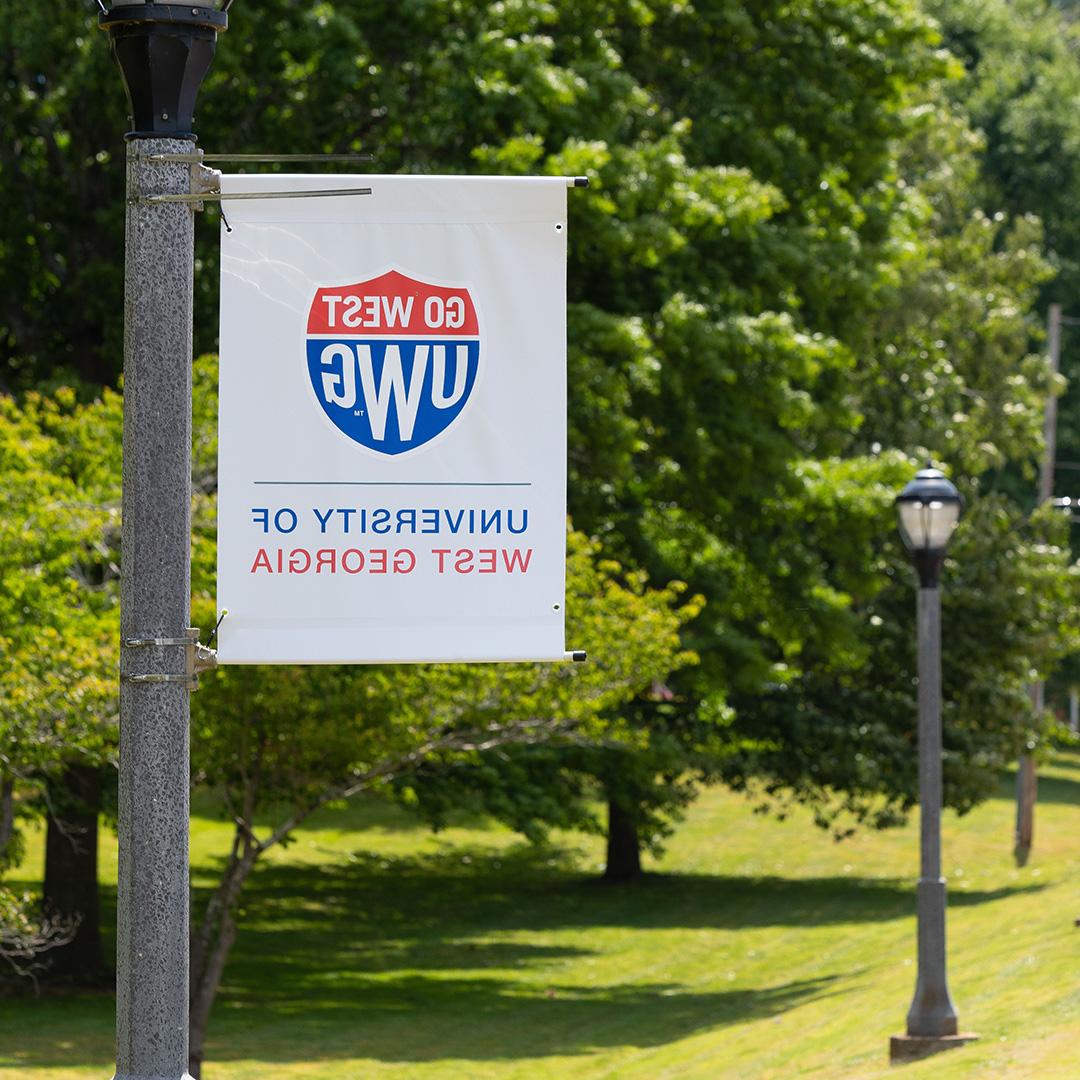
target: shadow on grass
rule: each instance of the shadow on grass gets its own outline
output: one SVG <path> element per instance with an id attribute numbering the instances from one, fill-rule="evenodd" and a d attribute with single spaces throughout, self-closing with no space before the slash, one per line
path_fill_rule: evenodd
<path id="1" fill-rule="evenodd" d="M 411 937 L 437 931 L 443 938 L 470 937 L 478 931 L 565 930 L 611 927 L 634 929 L 732 929 L 775 926 L 810 927 L 842 923 L 887 921 L 912 914 L 915 880 L 851 876 L 801 878 L 691 874 L 649 874 L 637 881 L 613 887 L 575 869 L 572 853 L 522 847 L 508 851 L 458 847 L 432 855 L 384 857 L 357 851 L 346 863 L 312 866 L 277 864 L 259 867 L 252 880 L 248 917 L 244 919 L 244 935 L 277 934 L 283 942 L 303 924 L 304 935 L 349 932 L 350 938 L 391 938 L 404 929 Z M 950 894 L 951 905 L 968 906 L 1044 889 L 1045 884 L 1031 883 L 988 890 L 972 890 Z M 311 916 L 312 908 L 319 912 L 317 925 Z"/>
<path id="2" fill-rule="evenodd" d="M 1039 802 L 1073 805 L 1080 805 L 1080 779 L 1073 779 L 1072 777 L 1048 776 L 1044 774 L 1038 777 L 1038 789 L 1037 798 Z M 1054 763 L 1060 768 L 1060 763 Z"/>
<path id="3" fill-rule="evenodd" d="M 1080 752 L 1073 750 L 1055 753 L 1051 761 L 1052 767 L 1062 769 L 1080 771 Z"/>
<path id="4" fill-rule="evenodd" d="M 325 969 L 321 991 L 307 983 L 301 991 L 294 982 L 295 966 L 286 964 L 271 987 L 264 978 L 257 987 L 232 985 L 217 1007 L 207 1050 L 208 1075 L 214 1062 L 252 1059 L 267 1062 L 314 1061 L 336 1058 L 367 1058 L 389 1062 L 418 1062 L 461 1059 L 477 1061 L 579 1054 L 616 1047 L 653 1047 L 682 1039 L 702 1030 L 774 1016 L 801 1003 L 828 995 L 835 977 L 804 979 L 761 989 L 703 992 L 664 982 L 594 987 L 561 985 L 526 986 L 491 978 L 432 978 L 412 973 L 388 981 L 356 977 L 348 980 L 347 993 Z M 63 1036 L 54 1030 L 49 1036 L 42 1031 L 25 1046 L 0 1058 L 27 1069 L 87 1065 L 89 1044 Z M 92 1050 L 101 1058 L 104 1043 L 97 1037 Z"/>
<path id="5" fill-rule="evenodd" d="M 828 993 L 833 977 L 794 981 L 762 989 L 704 992 L 665 982 L 581 988 L 556 983 L 539 989 L 487 978 L 434 980 L 419 976 L 402 976 L 387 984 L 374 984 L 360 997 L 336 1001 L 335 1007 L 312 1017 L 298 1001 L 251 1003 L 251 1018 L 270 1014 L 282 1020 L 294 1014 L 312 1042 L 307 1044 L 315 1057 L 356 1056 L 391 1062 L 414 1062 L 461 1059 L 477 1061 L 579 1054 L 616 1047 L 652 1047 L 674 1042 L 704 1030 L 777 1015 L 801 1003 Z M 243 1046 L 225 1037 L 212 1045 L 209 1052 L 219 1060 L 245 1056 Z M 248 1009 L 234 998 L 230 1012 L 239 1017 Z M 256 1053 L 261 1060 L 277 1060 L 272 1053 Z M 292 1059 L 287 1051 L 280 1060 Z"/>
<path id="6" fill-rule="evenodd" d="M 570 855 L 557 850 L 454 848 L 432 855 L 390 858 L 359 852 L 334 865 L 266 864 L 254 873 L 240 913 L 240 932 L 211 1022 L 208 1062 L 242 1060 L 277 1062 L 363 1058 L 393 1062 L 528 1059 L 616 1048 L 662 1046 L 708 1029 L 774 1016 L 813 999 L 840 993 L 839 974 L 746 988 L 704 989 L 672 980 L 672 937 L 655 939 L 656 975 L 641 967 L 648 939 L 637 936 L 634 969 L 614 986 L 588 980 L 590 958 L 603 959 L 610 973 L 611 929 L 628 931 L 814 927 L 877 922 L 910 917 L 915 907 L 912 881 L 850 877 L 801 879 L 655 874 L 627 886 L 604 886 L 577 871 Z M 112 1032 L 112 1002 L 50 1002 L 51 1020 L 29 1001 L 4 1002 L 17 1008 L 0 1023 L 1 1055 L 25 1068 L 85 1064 Z M 1041 888 L 1037 885 L 953 894 L 954 907 L 983 903 Z M 195 912 L 201 909 L 207 890 L 196 891 Z M 565 930 L 577 936 L 551 940 Z M 721 951 L 717 970 L 728 961 Z"/>

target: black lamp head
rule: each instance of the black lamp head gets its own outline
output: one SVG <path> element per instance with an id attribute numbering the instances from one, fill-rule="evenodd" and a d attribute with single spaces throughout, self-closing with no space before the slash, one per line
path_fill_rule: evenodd
<path id="1" fill-rule="evenodd" d="M 947 545 L 958 522 L 963 505 L 962 497 L 956 488 L 941 471 L 929 465 L 917 473 L 896 498 L 900 534 L 914 561 L 924 587 L 936 586 Z"/>
<path id="2" fill-rule="evenodd" d="M 194 0 L 188 4 L 156 3 L 129 0 L 114 4 L 99 16 L 99 25 L 109 33 L 114 54 L 122 72 L 129 102 L 132 127 L 127 138 L 166 138 L 194 140 L 193 115 L 198 91 L 214 57 L 217 35 L 227 28 L 227 10 L 232 0 Z"/>

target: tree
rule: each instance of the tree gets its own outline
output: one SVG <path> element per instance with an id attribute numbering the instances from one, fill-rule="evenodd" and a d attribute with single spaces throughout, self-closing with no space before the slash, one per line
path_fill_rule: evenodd
<path id="1" fill-rule="evenodd" d="M 21 409 L 10 398 L 0 398 L 0 496 L 6 511 L 0 526 L 0 648 L 4 661 L 0 671 L 0 796 L 3 804 L 0 870 L 17 861 L 16 797 L 21 786 L 24 812 L 36 799 L 50 805 L 54 823 L 63 821 L 67 811 L 49 800 L 58 790 L 52 780 L 65 774 L 88 778 L 109 758 L 115 747 L 115 710 L 108 658 L 116 630 L 109 598 L 88 588 L 87 576 L 95 572 L 94 544 L 102 534 L 103 517 L 63 468 L 60 448 L 48 431 L 56 416 L 73 405 L 70 394 L 56 402 L 32 395 Z M 101 965 L 95 906 L 69 906 L 69 890 L 53 876 L 48 885 L 42 933 L 34 934 L 29 913 L 17 916 L 17 901 L 5 893 L 12 955 L 25 959 L 40 946 L 54 949 L 53 957 L 78 957 Z M 89 837 L 62 836 L 50 827 L 50 846 L 91 857 L 96 850 L 96 829 Z"/>
<path id="2" fill-rule="evenodd" d="M 0 287 L 6 300 L 0 315 L 0 391 L 86 380 L 94 384 L 115 380 L 122 351 L 123 171 L 117 164 L 123 153 L 123 95 L 112 93 L 119 79 L 89 7 L 70 3 L 47 13 L 29 8 L 11 10 L 0 31 L 0 102 Z"/>
<path id="3" fill-rule="evenodd" d="M 468 764 L 495 748 L 529 744 L 596 744 L 633 739 L 618 719 L 619 706 L 637 693 L 643 684 L 691 659 L 679 648 L 678 627 L 687 614 L 678 610 L 675 589 L 649 590 L 640 578 L 620 579 L 596 563 L 593 545 L 571 533 L 567 606 L 570 629 L 591 643 L 592 659 L 586 665 L 432 666 L 386 668 L 238 668 L 219 671 L 200 693 L 193 723 L 193 760 L 198 781 L 221 795 L 235 831 L 223 874 L 193 932 L 191 978 L 191 1072 L 198 1078 L 210 1009 L 237 931 L 236 911 L 245 882 L 266 850 L 289 840 L 292 831 L 318 808 L 335 801 L 402 782 L 431 759 Z"/>
<path id="4" fill-rule="evenodd" d="M 950 95 L 963 107 L 982 136 L 977 181 L 985 204 L 997 217 L 1011 222 L 1034 212 L 1046 228 L 1046 248 L 1058 274 L 1043 287 L 1039 307 L 1044 317 L 1048 303 L 1064 302 L 1066 312 L 1080 278 L 1076 225 L 1064 194 L 1078 175 L 1077 124 L 1068 103 L 1080 88 L 1080 67 L 1076 55 L 1075 8 L 1069 4 L 1059 5 L 1072 13 L 1064 14 L 1045 0 L 1005 3 L 944 5 L 932 0 L 927 6 L 942 23 L 945 40 L 964 65 L 964 78 L 955 82 Z M 1050 480 L 1056 495 L 1070 494 L 1071 470 L 1076 453 L 1080 416 L 1074 383 L 1080 361 L 1075 337 L 1066 332 L 1061 366 L 1069 381 L 1057 411 L 1059 471 Z M 1022 862 L 1028 857 L 1035 792 L 1035 763 L 1045 739 L 1035 731 L 1023 746 L 1017 785 L 1016 858 Z M 1021 506 L 1031 505 L 1037 496 L 1030 473 L 1011 465 L 1002 469 L 997 483 L 1010 491 Z"/>
<path id="5" fill-rule="evenodd" d="M 70 940 L 52 950 L 46 968 L 51 981 L 62 979 L 90 985 L 112 985 L 112 967 L 106 963 L 101 937 L 97 862 L 99 817 L 102 809 L 102 767 L 95 764 L 69 763 L 58 776 L 45 778 L 46 825 L 45 868 L 42 886 L 42 914 L 47 923 L 71 923 L 75 926 Z"/>
<path id="6" fill-rule="evenodd" d="M 730 784 L 781 810 L 791 800 L 812 806 L 818 824 L 849 836 L 853 823 L 884 827 L 903 821 L 918 799 L 914 574 L 897 539 L 882 546 L 880 588 L 855 598 L 861 631 L 858 648 L 844 658 L 815 650 L 804 659 L 804 672 L 795 684 L 779 683 L 753 700 L 734 702 L 738 713 L 754 723 L 754 738 L 726 760 L 722 773 Z M 1076 642 L 1077 577 L 1065 542 L 1068 525 L 1048 510 L 1025 522 L 1003 496 L 985 496 L 968 511 L 951 546 L 942 583 L 943 621 L 944 775 L 948 804 L 962 814 L 995 792 L 1001 771 L 1015 758 L 1016 750 L 1040 731 L 1025 694 L 1032 660 L 1046 666 L 1063 656 Z M 891 526 L 893 488 L 886 488 L 878 505 L 883 533 Z"/>
<path id="7" fill-rule="evenodd" d="M 96 612 L 106 649 L 100 659 L 103 674 L 96 720 L 98 746 L 92 755 L 71 752 L 42 778 L 42 801 L 46 824 L 45 867 L 42 894 L 42 911 L 47 918 L 75 924 L 73 940 L 52 951 L 43 973 L 50 980 L 96 985 L 112 982 L 111 965 L 105 961 L 100 934 L 97 871 L 98 828 L 103 805 L 115 791 L 118 711 L 115 680 L 110 668 L 119 630 L 120 501 L 116 483 L 121 461 L 122 420 L 119 396 L 111 392 L 89 405 L 80 406 L 71 391 L 62 390 L 51 396 L 29 394 L 23 410 L 51 442 L 51 454 L 38 465 L 68 479 L 78 494 L 77 508 L 86 516 L 87 536 L 79 561 L 75 584 L 83 604 Z"/>
<path id="8" fill-rule="evenodd" d="M 648 744 L 664 751 L 653 767 L 633 770 L 676 807 L 685 790 L 668 784 L 673 751 L 681 747 L 682 775 L 694 775 L 703 747 L 715 754 L 760 735 L 752 703 L 779 683 L 798 689 L 820 653 L 833 656 L 853 680 L 873 680 L 880 672 L 848 662 L 865 636 L 866 601 L 885 585 L 881 554 L 892 528 L 881 508 L 900 467 L 885 447 L 921 454 L 929 447 L 990 487 L 1007 462 L 1031 460 L 1048 380 L 1030 351 L 1032 303 L 1047 273 L 1036 221 L 997 219 L 979 206 L 977 138 L 945 92 L 959 68 L 942 55 L 932 26 L 914 3 L 789 5 L 774 4 L 523 6 L 516 9 L 447 6 L 430 24 L 425 49 L 404 60 L 398 35 L 335 8 L 334 30 L 374 63 L 385 102 L 400 101 L 403 85 L 428 123 L 388 152 L 393 166 L 588 172 L 595 184 L 574 208 L 572 295 L 571 496 L 573 518 L 625 564 L 645 567 L 656 580 L 685 579 L 709 601 L 685 636 L 702 661 L 674 682 L 676 709 L 651 713 Z M 347 109 L 362 115 L 372 87 L 345 75 Z M 1037 737 L 1040 721 L 1025 710 L 1023 740 Z M 1044 555 L 1034 546 L 1025 552 L 1035 572 Z M 296 123 L 301 107 L 291 103 L 282 118 Z M 1053 648 L 1027 660 L 1051 661 Z"/>
<path id="9" fill-rule="evenodd" d="M 298 5 L 270 0 L 256 14 L 239 7 L 201 98 L 199 125 L 205 145 L 239 149 L 377 149 L 383 170 L 589 173 L 594 187 L 574 197 L 571 290 L 571 517 L 626 566 L 646 568 L 657 582 L 683 577 L 711 598 L 686 639 L 703 661 L 678 689 L 684 706 L 676 723 L 643 709 L 662 727 L 650 741 L 669 757 L 682 745 L 685 765 L 714 737 L 732 688 L 761 686 L 775 660 L 838 626 L 836 599 L 815 554 L 802 551 L 798 528 L 766 516 L 773 499 L 798 488 L 797 462 L 836 447 L 836 433 L 857 422 L 845 396 L 854 356 L 836 335 L 874 287 L 898 197 L 890 187 L 891 140 L 905 129 L 904 94 L 939 66 L 928 27 L 900 0 L 863 8 L 836 1 L 809 9 L 727 2 L 693 8 L 641 2 L 401 5 Z M 87 93 L 119 102 L 119 81 L 108 91 L 90 34 L 78 34 L 79 15 L 37 40 L 35 12 L 21 12 L 10 27 L 12 83 L 22 94 L 11 134 L 80 163 L 75 102 Z M 31 188 L 12 185 L 12 206 L 37 229 L 28 302 L 49 303 L 61 288 L 75 311 L 91 282 L 61 273 L 42 256 L 55 225 L 41 214 Z M 196 325 L 200 337 L 213 325 L 216 249 L 210 236 L 200 241 Z M 13 335 L 13 379 L 45 376 L 50 346 Z M 63 218 L 58 230 L 85 248 L 116 222 L 84 213 Z M 78 360 L 83 377 L 96 378 L 118 354 L 89 336 Z M 781 541 L 804 572 L 774 576 L 774 547 Z M 92 284 L 119 310 L 119 281 L 104 277 Z M 57 47 L 72 52 L 67 64 L 52 58 Z M 104 150 L 118 145 L 114 136 L 98 135 Z"/>
<path id="10" fill-rule="evenodd" d="M 193 778 L 220 796 L 235 833 L 219 884 L 194 928 L 192 942 L 192 1070 L 197 1075 L 210 1008 L 237 930 L 236 910 L 246 881 L 264 851 L 288 841 L 293 829 L 322 805 L 401 780 L 433 756 L 465 762 L 497 746 L 562 742 L 585 746 L 633 741 L 633 732 L 619 720 L 620 706 L 655 678 L 694 659 L 679 644 L 679 627 L 696 609 L 679 601 L 679 588 L 650 589 L 641 573 L 625 573 L 599 560 L 595 543 L 571 533 L 567 601 L 571 630 L 590 643 L 594 659 L 586 665 L 446 666 L 407 668 L 231 668 L 206 678 L 193 708 Z M 118 439 L 123 401 L 108 390 L 93 402 L 79 406 L 69 392 L 56 399 L 34 395 L 22 410 L 0 399 L 0 476 L 12 515 L 0 564 L 7 603 L 30 603 L 32 590 L 43 614 L 65 620 L 57 652 L 41 651 L 38 626 L 4 642 L 9 666 L 0 679 L 7 702 L 3 778 L 70 774 L 78 762 L 93 765 L 115 752 L 107 710 L 114 686 L 100 666 L 116 633 L 114 591 L 90 589 L 86 575 L 109 576 L 119 483 Z M 205 625 L 212 621 L 216 444 L 216 367 L 208 358 L 195 367 L 195 610 Z M 27 529 L 31 503 L 56 515 L 45 532 Z M 76 663 L 86 668 L 76 692 L 85 712 L 72 708 L 71 685 Z M 70 614 L 75 600 L 85 609 L 80 623 Z M 40 563 L 48 555 L 55 563 L 47 577 Z M 9 608 L 5 628 L 22 625 Z M 51 437 L 54 431 L 68 434 L 61 448 Z"/>
<path id="11" fill-rule="evenodd" d="M 655 746 L 683 737 L 683 778 L 694 775 L 693 749 L 711 743 L 713 759 L 698 775 L 748 783 L 748 768 L 771 791 L 811 791 L 817 743 L 784 736 L 773 721 L 778 689 L 787 708 L 833 712 L 834 766 L 811 798 L 882 825 L 899 817 L 870 811 L 877 799 L 895 807 L 906 799 L 907 779 L 885 768 L 868 775 L 859 765 L 864 730 L 907 739 L 915 713 L 897 713 L 892 734 L 874 724 L 874 703 L 892 695 L 897 669 L 870 663 L 872 602 L 889 583 L 893 526 L 889 502 L 913 465 L 888 448 L 924 459 L 930 450 L 955 465 L 973 508 L 967 528 L 987 530 L 999 514 L 1025 532 L 1023 509 L 994 498 L 984 515 L 977 501 L 999 486 L 1006 466 L 1027 470 L 1040 442 L 1043 401 L 1054 388 L 1030 344 L 1039 331 L 1032 310 L 1050 272 L 1037 219 L 983 212 L 978 137 L 947 92 L 961 68 L 935 49 L 934 33 L 914 4 L 716 5 L 669 7 L 617 39 L 625 66 L 674 126 L 666 162 L 697 197 L 688 213 L 659 165 L 635 194 L 632 225 L 664 216 L 647 271 L 618 259 L 599 228 L 588 248 L 597 273 L 608 264 L 603 304 L 630 294 L 636 315 L 619 323 L 606 311 L 590 311 L 608 369 L 625 371 L 628 426 L 620 481 L 583 503 L 576 519 L 656 577 L 682 577 L 709 600 L 686 637 L 703 661 L 674 682 L 677 725 L 654 722 Z M 1007 637 L 1019 669 L 1052 667 L 1077 615 L 1067 563 L 1058 549 L 1021 543 L 1014 556 L 1060 600 L 1060 631 Z M 964 807 L 993 780 L 1006 744 L 1018 749 L 1039 738 L 1046 722 L 1025 705 L 978 749 L 964 740 L 976 766 L 949 775 L 949 805 Z M 990 651 L 1007 626 L 991 616 L 1016 582 L 1001 574 L 977 619 Z M 984 670 L 999 700 L 1017 702 L 1013 668 Z M 663 792 L 670 766 L 659 757 L 651 774 L 654 793 Z M 975 730 L 979 718 L 969 697 L 955 723 Z M 989 531 L 968 549 L 989 560 L 994 549 Z M 838 675 L 826 680 L 832 699 L 818 690 L 823 667 Z M 618 194 L 603 208 L 619 221 Z"/>
<path id="12" fill-rule="evenodd" d="M 686 634 L 702 663 L 673 681 L 674 707 L 648 711 L 650 756 L 592 766 L 623 779 L 612 820 L 620 823 L 628 873 L 638 864 L 629 824 L 685 802 L 696 781 L 717 775 L 729 744 L 754 738 L 754 721 L 729 709 L 731 694 L 747 702 L 778 679 L 796 683 L 809 647 L 844 655 L 858 635 L 848 582 L 867 578 L 875 541 L 855 519 L 845 526 L 865 544 L 842 543 L 852 562 L 841 562 L 804 523 L 816 509 L 806 479 L 820 460 L 851 452 L 850 432 L 861 423 L 855 360 L 862 321 L 878 307 L 886 280 L 902 267 L 902 242 L 914 228 L 916 208 L 896 183 L 899 146 L 916 125 L 908 104 L 920 84 L 945 72 L 928 24 L 911 4 L 718 4 L 638 7 L 636 19 L 601 24 L 637 89 L 669 130 L 655 148 L 632 152 L 645 166 L 630 186 L 635 159 L 618 144 L 596 147 L 589 168 L 602 195 L 582 206 L 585 243 L 574 366 L 594 375 L 578 400 L 589 409 L 572 426 L 574 520 L 602 538 L 609 550 L 662 579 L 682 577 L 709 600 Z M 850 483 L 849 502 L 834 511 L 866 516 Z"/>
<path id="13" fill-rule="evenodd" d="M 1021 512 L 995 500 L 986 514 L 973 505 L 1015 463 L 1031 462 L 1047 380 L 1030 352 L 1032 303 L 1047 274 L 1038 224 L 1018 212 L 1001 220 L 980 186 L 979 142 L 956 87 L 961 73 L 915 0 L 668 4 L 642 1 L 318 5 L 266 0 L 257 11 L 239 6 L 201 99 L 199 129 L 208 148 L 236 150 L 376 150 L 383 170 L 589 173 L 593 184 L 572 203 L 570 489 L 572 520 L 631 575 L 642 569 L 655 581 L 683 580 L 709 600 L 682 632 L 701 663 L 656 676 L 673 700 L 652 709 L 653 680 L 640 683 L 641 701 L 619 706 L 635 759 L 568 753 L 558 771 L 568 791 L 607 776 L 634 775 L 637 822 L 654 837 L 697 781 L 754 767 L 765 784 L 812 783 L 812 763 L 777 716 L 774 698 L 823 707 L 823 687 L 856 689 L 835 705 L 836 767 L 816 794 L 848 793 L 859 807 L 880 795 L 903 802 L 905 780 L 884 769 L 868 779 L 855 757 L 870 704 L 890 693 L 900 666 L 875 665 L 864 648 L 894 561 L 887 504 L 902 472 L 927 451 L 953 461 L 968 478 L 974 550 L 989 554 L 997 513 L 1024 530 Z M 60 234 L 73 251 L 107 251 L 102 238 L 119 220 L 74 212 L 49 220 L 32 185 L 13 181 L 5 167 L 5 266 L 28 234 L 34 238 L 12 295 L 43 317 L 6 331 L 10 380 L 47 380 L 62 363 L 93 379 L 114 371 L 118 353 L 88 332 L 85 350 L 71 357 L 46 335 L 44 317 L 62 292 L 75 317 L 95 303 L 119 311 L 117 277 L 83 278 L 51 255 Z M 24 8 L 0 31 L 19 107 L 9 112 L 10 141 L 34 146 L 26 167 L 31 178 L 56 154 L 70 171 L 86 161 L 75 103 L 90 95 L 119 107 L 120 83 L 100 65 L 85 17 L 64 9 L 40 35 L 41 12 Z M 197 333 L 207 345 L 214 326 L 216 251 L 209 232 L 198 241 Z M 1021 544 L 1024 576 L 1049 575 L 1062 598 L 1069 594 L 1059 553 Z M 1013 636 L 1006 668 L 1052 662 L 1056 643 Z M 453 751 L 447 766 L 490 774 L 494 759 Z M 989 733 L 984 776 L 1012 730 Z M 1008 582 L 989 578 L 988 614 L 1007 596 Z M 524 823 L 526 802 L 501 794 L 507 815 Z M 508 755 L 514 769 L 536 776 L 524 753 Z M 1025 712 L 1026 738 L 1038 738 L 1040 720 Z M 100 135 L 101 150 L 117 152 L 115 134 Z M 881 738 L 904 738 L 901 720 Z M 994 692 L 1012 694 L 1008 673 Z"/>

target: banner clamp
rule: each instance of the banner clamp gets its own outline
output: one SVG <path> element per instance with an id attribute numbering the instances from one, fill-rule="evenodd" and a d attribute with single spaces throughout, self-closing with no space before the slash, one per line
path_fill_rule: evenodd
<path id="1" fill-rule="evenodd" d="M 154 684 L 183 683 L 191 693 L 198 689 L 198 674 L 217 668 L 217 654 L 215 650 L 199 642 L 200 629 L 187 627 L 184 638 L 160 637 L 130 637 L 121 640 L 121 646 L 128 649 L 152 647 L 184 647 L 186 654 L 185 673 L 166 673 L 120 674 L 121 681 L 133 683 Z"/>

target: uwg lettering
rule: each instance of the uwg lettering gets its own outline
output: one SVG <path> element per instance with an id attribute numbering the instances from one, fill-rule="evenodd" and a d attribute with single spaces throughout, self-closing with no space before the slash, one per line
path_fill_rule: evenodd
<path id="1" fill-rule="evenodd" d="M 308 317 L 307 361 L 311 383 L 323 411 L 343 434 L 369 449 L 395 456 L 424 445 L 447 429 L 463 411 L 475 386 L 479 365 L 480 344 L 475 310 L 468 290 L 426 285 L 393 271 L 365 283 L 317 290 Z"/>
<path id="2" fill-rule="evenodd" d="M 345 434 L 369 448 L 395 455 L 424 444 L 447 428 L 460 413 L 474 386 L 478 365 L 479 341 L 450 346 L 435 341 L 390 343 L 385 341 L 333 342 L 309 338 L 308 347 L 309 372 L 319 400 L 328 416 Z"/>

